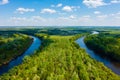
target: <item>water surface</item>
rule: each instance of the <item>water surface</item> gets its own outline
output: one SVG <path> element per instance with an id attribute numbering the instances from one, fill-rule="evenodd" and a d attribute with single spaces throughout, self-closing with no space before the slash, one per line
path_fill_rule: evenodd
<path id="1" fill-rule="evenodd" d="M 22 63 L 23 59 L 26 55 L 30 55 L 34 53 L 34 51 L 38 49 L 40 47 L 41 43 L 40 39 L 36 37 L 32 36 L 33 40 L 33 42 L 29 48 L 20 56 L 19 56 L 15 59 L 14 59 L 7 64 L 6 65 L 2 65 L 0 68 L 0 75 L 2 75 L 2 74 L 7 72 L 12 68 L 15 66 L 16 66 Z"/>
<path id="2" fill-rule="evenodd" d="M 82 37 L 75 41 L 79 44 L 80 47 L 85 49 L 86 51 L 90 56 L 98 61 L 103 62 L 101 63 L 105 63 L 103 64 L 108 67 L 110 69 L 115 73 L 119 75 L 120 75 L 120 63 L 114 62 L 111 61 L 98 55 L 98 53 L 96 53 L 92 50 L 89 49 L 84 42 L 84 40 L 85 36 L 83 37 Z M 97 32 L 97 34 L 98 34 L 98 33 Z"/>

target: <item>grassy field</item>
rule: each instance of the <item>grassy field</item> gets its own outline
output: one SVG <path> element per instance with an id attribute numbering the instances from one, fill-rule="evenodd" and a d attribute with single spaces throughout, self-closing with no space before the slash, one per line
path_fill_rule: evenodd
<path id="1" fill-rule="evenodd" d="M 86 54 L 85 50 L 82 49 L 74 42 L 75 40 L 78 36 L 67 36 L 49 35 L 41 35 L 38 34 L 36 35 L 42 39 L 42 45 L 39 50 L 35 52 L 32 56 L 26 56 L 23 61 L 23 64 L 20 65 L 15 67 L 12 69 L 7 73 L 0 76 L 0 80 L 38 80 L 120 80 L 120 77 L 112 72 L 112 71 L 105 67 L 102 63 L 98 62 L 90 57 L 88 54 Z M 80 35 L 79 36 L 80 38 Z"/>

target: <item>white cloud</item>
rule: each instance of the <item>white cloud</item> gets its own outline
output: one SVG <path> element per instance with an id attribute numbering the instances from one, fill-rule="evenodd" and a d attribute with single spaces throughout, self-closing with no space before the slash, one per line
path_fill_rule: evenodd
<path id="1" fill-rule="evenodd" d="M 51 21 L 54 22 L 54 25 L 61 26 L 73 26 L 77 24 L 78 24 L 78 20 L 76 19 L 71 19 L 69 15 L 68 17 L 59 17 L 54 20 Z"/>
<path id="2" fill-rule="evenodd" d="M 78 20 L 80 22 L 82 23 L 80 24 L 89 25 L 93 24 L 93 21 L 90 15 L 83 15 L 85 16 L 81 16 Z"/>
<path id="3" fill-rule="evenodd" d="M 94 14 L 101 14 L 101 12 L 99 11 L 95 11 Z"/>
<path id="4" fill-rule="evenodd" d="M 43 10 L 42 8 L 41 13 L 50 13 L 51 14 L 56 13 L 56 10 L 47 8 L 44 9 Z"/>
<path id="5" fill-rule="evenodd" d="M 2 0 L 1 2 L 0 0 L 0 5 L 3 5 L 9 3 L 9 0 Z"/>
<path id="6" fill-rule="evenodd" d="M 86 15 L 81 17 L 76 17 L 75 15 L 71 15 L 67 17 L 62 16 L 64 17 L 58 17 L 55 22 L 59 24 L 60 25 L 68 25 L 66 26 L 71 25 L 69 26 L 73 25 L 71 26 L 75 25 L 73 26 L 78 25 L 80 25 L 78 26 L 83 25 L 89 25 L 89 26 L 94 23 L 93 20 L 92 20 L 90 15 Z M 90 23 L 91 23 L 91 24 L 90 25 Z"/>
<path id="7" fill-rule="evenodd" d="M 43 18 L 40 16 L 32 16 L 27 18 L 25 17 L 11 17 L 10 20 L 16 22 L 31 22 L 29 21 L 33 22 L 37 22 L 38 20 L 38 22 L 43 21 L 45 21 L 45 18 Z"/>
<path id="8" fill-rule="evenodd" d="M 32 16 L 31 20 L 38 21 L 47 21 L 45 19 L 40 16 Z"/>
<path id="9" fill-rule="evenodd" d="M 63 5 L 64 4 L 60 3 L 56 5 L 51 5 L 51 7 L 62 7 Z"/>
<path id="10" fill-rule="evenodd" d="M 35 9 L 23 8 L 18 8 L 17 10 L 16 8 L 16 13 L 24 14 L 26 12 L 34 12 L 35 10 Z"/>
<path id="11" fill-rule="evenodd" d="M 62 4 L 60 3 L 55 7 L 62 7 Z"/>
<path id="12" fill-rule="evenodd" d="M 108 17 L 108 15 L 98 15 L 97 18 L 101 20 L 102 20 Z"/>
<path id="13" fill-rule="evenodd" d="M 0 25 L 5 25 L 5 26 L 9 25 L 10 27 L 10 25 L 17 26 L 17 25 L 24 26 L 119 26 L 120 24 L 120 11 L 118 11 L 118 12 L 110 14 L 101 14 L 93 16 L 89 15 L 85 15 L 80 17 L 79 16 L 74 14 L 70 15 L 61 15 L 57 17 L 52 18 L 54 17 L 49 18 L 40 16 L 23 17 L 13 17 L 9 20 L 12 20 L 8 22 L 8 21 L 3 19 L 1 20 L 0 21 L 1 22 Z"/>
<path id="14" fill-rule="evenodd" d="M 59 15 L 66 15 L 68 13 L 64 12 L 58 12 Z"/>
<path id="15" fill-rule="evenodd" d="M 118 19 L 120 19 L 120 10 L 119 12 L 112 14 L 108 15 L 111 17 Z"/>
<path id="16" fill-rule="evenodd" d="M 83 0 L 83 3 L 87 6 L 91 8 L 95 8 L 101 6 L 107 5 L 107 3 L 106 3 L 102 0 Z"/>
<path id="17" fill-rule="evenodd" d="M 56 19 L 63 20 L 69 20 L 69 17 L 59 17 Z"/>
<path id="18" fill-rule="evenodd" d="M 82 17 L 86 18 L 90 18 L 92 16 L 88 15 L 86 15 Z"/>
<path id="19" fill-rule="evenodd" d="M 73 11 L 72 8 L 74 7 L 69 6 L 65 6 L 61 9 L 64 11 L 69 12 Z"/>
<path id="20" fill-rule="evenodd" d="M 120 0 L 112 0 L 111 3 L 120 3 Z"/>
<path id="21" fill-rule="evenodd" d="M 81 6 L 64 6 L 62 9 L 62 10 L 67 12 L 76 11 L 81 8 L 79 7 Z"/>
<path id="22" fill-rule="evenodd" d="M 75 19 L 77 17 L 73 15 L 70 15 L 69 18 L 71 19 Z"/>
<path id="23" fill-rule="evenodd" d="M 76 10 L 80 9 L 80 6 L 71 6 L 71 7 L 74 11 L 78 11 Z"/>
<path id="24" fill-rule="evenodd" d="M 60 17 L 58 17 L 58 19 L 65 20 L 69 20 L 73 19 L 71 20 L 76 19 L 76 16 L 75 15 L 71 15 L 67 17 L 64 16 Z"/>
<path id="25" fill-rule="evenodd" d="M 10 24 L 15 26 L 19 25 L 24 26 L 32 26 L 36 25 L 34 26 L 38 25 L 42 25 L 47 23 L 46 19 L 40 16 L 33 16 L 29 17 L 11 17 L 8 23 L 9 23 L 10 26 Z M 6 21 L 6 23 L 7 23 L 7 22 Z"/>
<path id="26" fill-rule="evenodd" d="M 120 19 L 120 16 L 117 16 L 114 18 L 119 19 Z"/>
<path id="27" fill-rule="evenodd" d="M 24 17 L 11 17 L 10 19 L 15 22 L 24 21 L 28 20 Z"/>

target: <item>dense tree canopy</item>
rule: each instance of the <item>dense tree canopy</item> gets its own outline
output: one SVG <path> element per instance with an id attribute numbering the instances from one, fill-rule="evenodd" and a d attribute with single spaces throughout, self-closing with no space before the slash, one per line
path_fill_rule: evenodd
<path id="1" fill-rule="evenodd" d="M 29 47 L 32 42 L 32 38 L 26 35 L 22 34 L 10 34 L 12 35 L 8 35 L 0 36 L 0 65 L 8 63 L 10 61 L 14 58 L 20 55 Z"/>
<path id="2" fill-rule="evenodd" d="M 98 62 L 91 58 L 90 57 L 88 54 L 86 54 L 85 50 L 81 49 L 74 41 L 78 35 L 76 36 L 58 36 L 56 35 L 50 36 L 43 34 L 44 35 L 39 34 L 35 34 L 39 37 L 42 38 L 42 45 L 40 48 L 40 50 L 36 51 L 36 53 L 34 55 L 30 56 L 26 56 L 24 59 L 23 64 L 20 65 L 15 67 L 7 73 L 1 76 L 0 77 L 1 80 L 7 79 L 8 80 L 18 80 L 16 79 L 23 80 L 119 80 L 120 78 L 119 76 L 115 75 L 112 71 L 105 67 L 102 63 Z"/>
<path id="3" fill-rule="evenodd" d="M 85 38 L 85 42 L 90 49 L 94 49 L 93 50 L 101 55 L 106 56 L 114 60 L 120 61 L 120 35 L 116 34 L 104 33 L 102 33 L 98 35 L 90 35 Z"/>

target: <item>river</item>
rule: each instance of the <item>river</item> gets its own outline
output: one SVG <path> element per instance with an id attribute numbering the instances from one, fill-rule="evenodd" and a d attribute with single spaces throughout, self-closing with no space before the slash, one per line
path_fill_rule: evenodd
<path id="1" fill-rule="evenodd" d="M 2 65 L 0 68 L 0 75 L 2 75 L 2 74 L 7 72 L 12 68 L 15 66 L 16 66 L 22 63 L 23 59 L 25 56 L 33 54 L 34 52 L 35 51 L 40 47 L 41 43 L 40 39 L 36 37 L 32 36 L 33 40 L 33 42 L 29 48 L 20 56 L 19 56 L 15 59 L 14 59 L 7 64 L 6 65 Z"/>
<path id="2" fill-rule="evenodd" d="M 41 43 L 40 39 L 39 39 L 36 37 L 32 36 L 33 40 L 33 42 L 31 46 L 20 56 L 13 60 L 7 64 L 0 67 L 0 75 L 2 75 L 2 74 L 7 72 L 12 68 L 15 66 L 16 66 L 22 63 L 23 58 L 27 55 L 29 55 L 33 54 L 35 50 L 36 50 L 40 47 Z M 119 75 L 120 75 L 120 63 L 115 62 L 111 62 L 111 61 L 104 58 L 100 56 L 96 53 L 91 50 L 85 45 L 84 40 L 85 36 L 83 37 L 82 37 L 77 40 L 76 39 L 76 43 L 78 43 L 80 47 L 85 49 L 88 54 L 93 58 L 96 59 L 96 60 L 101 62 L 115 73 Z M 93 32 L 94 34 L 98 34 L 99 33 Z"/>
<path id="3" fill-rule="evenodd" d="M 101 62 L 115 73 L 119 75 L 120 75 L 120 63 L 114 62 L 100 56 L 92 50 L 89 49 L 84 42 L 84 40 L 85 36 L 83 37 L 82 37 L 76 40 L 76 43 L 79 44 L 80 47 L 86 50 L 86 51 L 92 58 L 96 59 L 96 60 Z M 99 33 L 95 32 L 91 33 L 94 34 L 92 33 L 97 34 Z"/>

